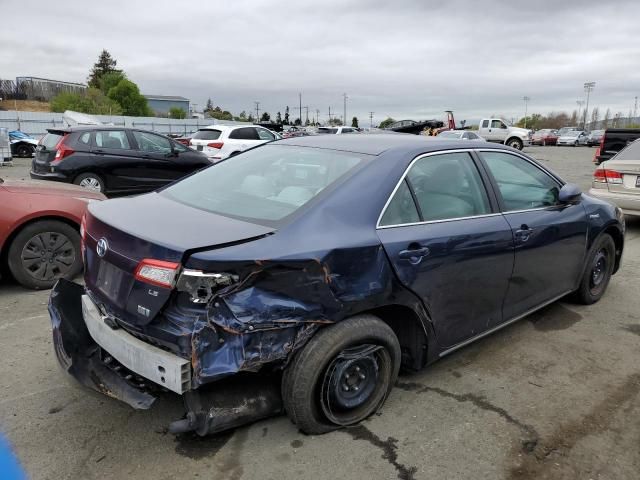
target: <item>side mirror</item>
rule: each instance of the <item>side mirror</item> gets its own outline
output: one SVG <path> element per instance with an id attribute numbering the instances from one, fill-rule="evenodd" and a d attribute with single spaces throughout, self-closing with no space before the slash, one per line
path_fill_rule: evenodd
<path id="1" fill-rule="evenodd" d="M 576 184 L 567 183 L 560 190 L 558 198 L 561 203 L 570 205 L 579 203 L 581 199 L 582 192 L 579 186 L 575 185 Z"/>

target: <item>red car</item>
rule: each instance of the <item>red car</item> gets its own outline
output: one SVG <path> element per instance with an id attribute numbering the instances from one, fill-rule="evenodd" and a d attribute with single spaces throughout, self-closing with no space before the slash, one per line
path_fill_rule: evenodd
<path id="1" fill-rule="evenodd" d="M 531 141 L 532 145 L 543 145 L 541 146 L 550 145 L 557 145 L 558 135 L 556 130 L 548 129 L 541 129 L 534 133 Z"/>
<path id="2" fill-rule="evenodd" d="M 0 261 L 3 267 L 7 266 L 14 278 L 25 287 L 35 289 L 51 288 L 60 277 L 71 278 L 77 275 L 82 269 L 80 226 L 82 217 L 89 202 L 106 199 L 102 194 L 77 186 L 49 182 L 4 180 L 0 179 Z"/>

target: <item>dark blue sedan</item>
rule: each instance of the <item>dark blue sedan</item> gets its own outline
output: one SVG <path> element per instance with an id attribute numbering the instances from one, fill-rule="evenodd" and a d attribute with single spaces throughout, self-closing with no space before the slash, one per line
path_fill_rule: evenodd
<path id="1" fill-rule="evenodd" d="M 469 343 L 499 329 L 568 294 L 586 305 L 600 300 L 620 264 L 624 240 L 624 219 L 617 207 L 585 195 L 524 154 L 504 146 L 387 134 L 381 135 L 299 137 L 254 148 L 151 194 L 90 204 L 83 226 L 85 287 L 61 279 L 51 295 L 50 308 L 56 352 L 62 366 L 85 385 L 140 408 L 148 408 L 160 392 L 168 390 L 184 396 L 187 415 L 169 426 L 172 432 L 212 433 L 285 411 L 303 432 L 320 433 L 359 422 L 379 409 L 392 389 L 400 368 L 416 370 Z"/>

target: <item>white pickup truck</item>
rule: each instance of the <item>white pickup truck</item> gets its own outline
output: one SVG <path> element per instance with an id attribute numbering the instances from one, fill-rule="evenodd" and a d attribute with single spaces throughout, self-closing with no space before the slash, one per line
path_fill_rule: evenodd
<path id="1" fill-rule="evenodd" d="M 492 142 L 501 143 L 520 150 L 525 146 L 530 145 L 532 134 L 531 130 L 510 126 L 503 120 L 498 118 L 488 118 L 481 120 L 479 127 L 478 134 L 487 141 Z"/>

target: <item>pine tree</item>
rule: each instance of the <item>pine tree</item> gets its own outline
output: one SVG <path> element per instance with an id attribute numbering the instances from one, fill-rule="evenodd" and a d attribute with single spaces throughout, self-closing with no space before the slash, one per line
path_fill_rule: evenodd
<path id="1" fill-rule="evenodd" d="M 285 125 L 289 125 L 290 124 L 289 119 L 289 108 L 290 107 L 286 106 L 284 119 L 284 123 Z"/>
<path id="2" fill-rule="evenodd" d="M 88 79 L 88 86 L 96 88 L 100 88 L 100 80 L 103 75 L 110 72 L 115 72 L 122 73 L 122 70 L 116 69 L 117 62 L 107 50 L 103 50 L 99 56 L 98 60 L 91 69 Z"/>
<path id="3" fill-rule="evenodd" d="M 352 119 L 352 122 L 351 126 L 355 128 L 359 128 L 358 119 L 355 115 Z"/>
<path id="4" fill-rule="evenodd" d="M 211 98 L 208 98 L 207 102 L 206 103 L 205 111 L 208 111 L 213 110 L 213 104 Z"/>
<path id="5" fill-rule="evenodd" d="M 282 124 L 282 120 L 281 113 L 278 111 L 276 115 L 276 123 L 278 124 Z"/>

